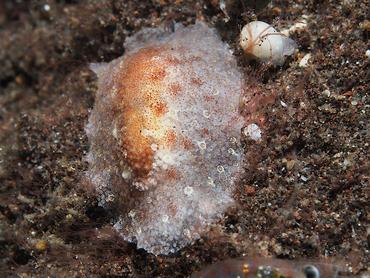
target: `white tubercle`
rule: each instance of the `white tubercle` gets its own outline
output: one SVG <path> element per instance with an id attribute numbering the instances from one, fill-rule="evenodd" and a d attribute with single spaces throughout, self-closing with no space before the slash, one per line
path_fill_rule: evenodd
<path id="1" fill-rule="evenodd" d="M 281 65 L 284 63 L 286 56 L 292 55 L 297 47 L 296 43 L 291 39 L 279 32 L 270 25 L 264 22 L 260 21 L 253 21 L 244 26 L 241 32 L 240 37 L 240 44 L 245 53 L 263 62 L 270 62 L 275 65 Z"/>

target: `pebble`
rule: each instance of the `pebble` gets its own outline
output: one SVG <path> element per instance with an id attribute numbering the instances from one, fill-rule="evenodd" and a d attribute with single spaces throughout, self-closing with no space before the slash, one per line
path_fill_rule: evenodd
<path id="1" fill-rule="evenodd" d="M 37 251 L 42 252 L 46 250 L 48 245 L 46 241 L 44 240 L 40 240 L 36 243 L 35 247 Z"/>
<path id="2" fill-rule="evenodd" d="M 249 124 L 244 130 L 244 135 L 255 141 L 257 141 L 261 140 L 262 136 L 261 134 L 262 134 L 261 130 L 257 124 L 253 123 L 254 124 Z"/>
<path id="3" fill-rule="evenodd" d="M 310 58 L 311 58 L 311 54 L 309 53 L 308 53 L 300 60 L 299 65 L 299 67 L 304 68 L 308 66 Z"/>
<path id="4" fill-rule="evenodd" d="M 289 171 L 292 170 L 295 164 L 295 161 L 293 160 L 288 160 L 286 163 L 287 168 Z"/>
<path id="5" fill-rule="evenodd" d="M 327 97 L 330 97 L 331 93 L 328 89 L 327 89 L 323 91 L 322 94 Z"/>

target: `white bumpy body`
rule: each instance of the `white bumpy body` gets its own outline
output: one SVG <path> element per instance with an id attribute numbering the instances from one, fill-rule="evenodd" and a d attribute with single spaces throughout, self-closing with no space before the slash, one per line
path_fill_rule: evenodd
<path id="1" fill-rule="evenodd" d="M 175 32 L 169 34 L 157 29 L 146 29 L 128 39 L 125 56 L 103 65 L 95 64 L 91 66 L 98 76 L 99 86 L 94 108 L 86 128 L 90 143 L 88 179 L 96 188 L 102 205 L 115 208 L 117 212 L 114 228 L 127 240 L 137 242 L 137 246 L 155 254 L 166 254 L 174 252 L 198 238 L 214 222 L 218 220 L 229 206 L 233 204 L 233 193 L 242 169 L 243 150 L 240 146 L 240 137 L 243 120 L 239 113 L 239 101 L 243 88 L 242 75 L 227 44 L 221 41 L 215 30 L 201 23 L 188 27 L 177 26 Z M 139 175 L 141 164 L 137 162 L 141 150 L 146 148 L 145 143 L 151 147 L 144 164 L 150 166 L 145 173 Z M 140 139 L 129 140 L 132 134 L 139 134 Z M 135 61 L 140 56 L 141 60 Z"/>

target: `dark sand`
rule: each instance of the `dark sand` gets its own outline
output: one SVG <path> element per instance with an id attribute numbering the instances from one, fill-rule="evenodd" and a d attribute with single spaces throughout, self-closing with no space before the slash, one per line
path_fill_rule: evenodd
<path id="1" fill-rule="evenodd" d="M 212 262 L 244 255 L 257 255 L 293 259 L 304 258 L 315 261 L 331 261 L 350 266 L 354 276 L 368 271 L 368 223 L 369 218 L 368 185 L 368 143 L 367 130 L 369 107 L 369 59 L 365 55 L 369 42 L 368 1 L 303 1 L 281 0 L 259 13 L 257 19 L 272 23 L 279 29 L 288 28 L 304 16 L 308 16 L 308 26 L 290 35 L 299 44 L 299 52 L 288 60 L 281 69 L 262 69 L 257 63 L 249 64 L 238 46 L 239 31 L 245 23 L 257 17 L 246 7 L 230 7 L 231 20 L 226 24 L 217 0 L 167 1 L 163 0 L 87 1 L 27 1 L 1 0 L 0 5 L 0 272 L 2 277 L 117 277 L 184 277 Z M 249 89 L 263 95 L 257 114 L 265 119 L 263 126 L 263 140 L 259 143 L 245 139 L 245 151 L 248 158 L 244 176 L 236 193 L 237 205 L 228 211 L 224 218 L 199 240 L 171 256 L 156 257 L 121 240 L 110 227 L 111 214 L 98 206 L 93 194 L 87 194 L 80 182 L 87 167 L 83 159 L 89 148 L 84 129 L 96 90 L 96 78 L 87 65 L 91 62 L 109 61 L 124 54 L 124 39 L 145 26 L 171 25 L 173 21 L 192 24 L 197 18 L 218 29 L 223 39 L 232 45 L 239 63 L 248 79 Z M 303 69 L 297 65 L 305 53 L 312 53 L 311 63 Z"/>

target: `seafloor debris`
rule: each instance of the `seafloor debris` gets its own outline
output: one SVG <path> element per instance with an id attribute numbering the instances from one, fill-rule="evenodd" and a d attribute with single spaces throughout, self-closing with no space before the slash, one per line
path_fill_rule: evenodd
<path id="1" fill-rule="evenodd" d="M 245 25 L 242 30 L 240 34 L 240 44 L 245 53 L 250 57 L 255 58 L 264 62 L 270 62 L 275 65 L 281 65 L 285 62 L 286 57 L 293 54 L 297 46 L 294 41 L 283 34 L 278 32 L 270 25 L 264 22 L 260 21 L 254 21 Z"/>
<path id="2" fill-rule="evenodd" d="M 246 126 L 246 127 L 243 131 L 244 134 L 251 139 L 255 141 L 257 141 L 261 140 L 262 137 L 261 130 L 257 124 L 253 123 Z"/>
<path id="3" fill-rule="evenodd" d="M 118 213 L 115 229 L 127 240 L 137 242 L 138 247 L 156 254 L 171 253 L 198 238 L 211 222 L 217 219 L 233 202 L 232 194 L 238 175 L 241 171 L 242 153 L 239 143 L 243 121 L 238 109 L 243 86 L 242 76 L 228 45 L 220 40 L 215 30 L 202 23 L 189 27 L 176 26 L 176 32 L 170 34 L 158 29 L 145 29 L 127 40 L 126 55 L 106 64 L 95 64 L 91 66 L 98 76 L 98 90 L 94 106 L 86 130 L 90 143 L 88 179 L 97 190 L 102 205 L 115 208 Z"/>
<path id="4" fill-rule="evenodd" d="M 292 261 L 267 258 L 242 258 L 240 259 L 231 259 L 211 265 L 204 270 L 198 273 L 196 273 L 191 277 L 196 278 L 209 278 L 218 277 L 222 278 L 247 277 L 254 278 L 252 277 L 265 278 L 332 278 L 339 277 L 339 267 L 333 264 L 327 263 L 307 261 Z"/>

